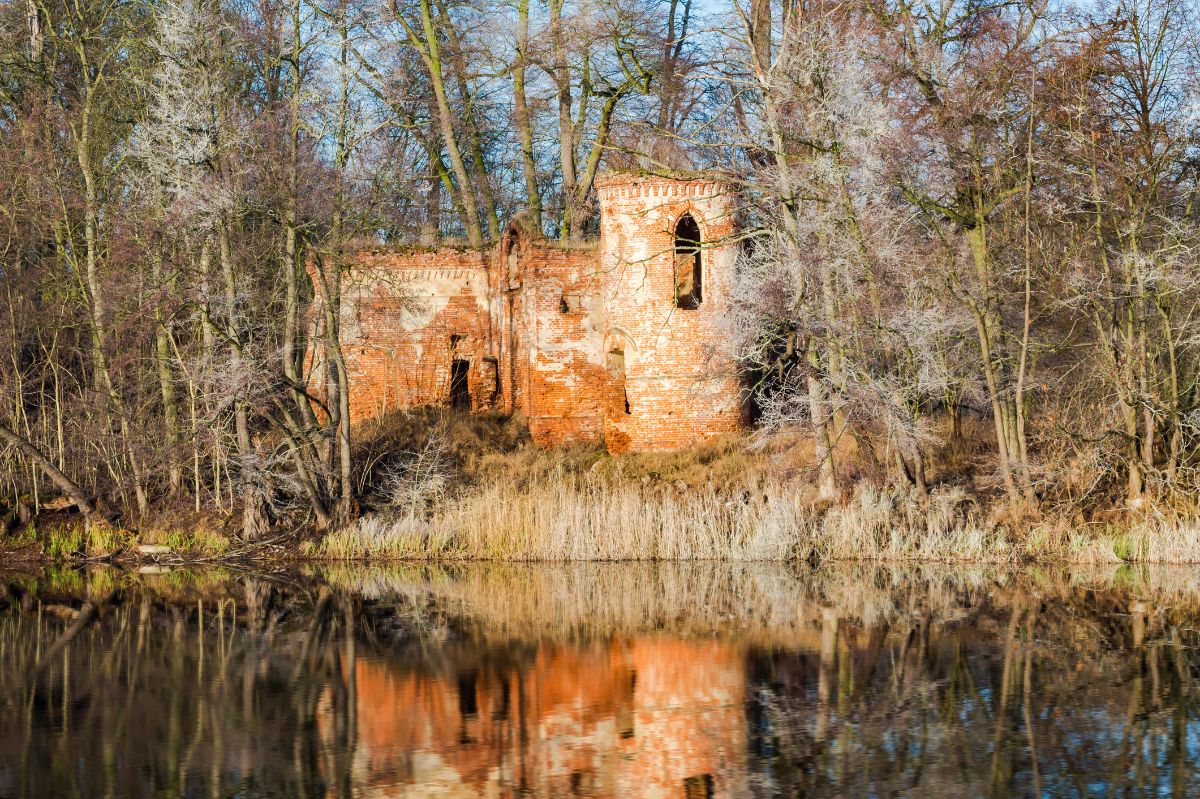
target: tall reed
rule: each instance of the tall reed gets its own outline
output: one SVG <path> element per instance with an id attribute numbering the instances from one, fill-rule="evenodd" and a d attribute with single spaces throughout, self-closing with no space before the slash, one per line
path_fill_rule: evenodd
<path id="1" fill-rule="evenodd" d="M 579 475 L 561 474 L 518 486 L 506 481 L 490 482 L 461 497 L 440 503 L 432 512 L 368 516 L 324 539 L 313 554 L 342 559 L 481 559 L 523 561 L 627 560 L 779 560 L 813 556 L 837 559 L 1010 560 L 1015 554 L 999 529 L 976 518 L 960 492 L 937 493 L 926 508 L 903 496 L 864 487 L 845 505 L 831 507 L 814 504 L 807 493 L 782 485 L 753 490 L 657 487 L 606 481 Z"/>

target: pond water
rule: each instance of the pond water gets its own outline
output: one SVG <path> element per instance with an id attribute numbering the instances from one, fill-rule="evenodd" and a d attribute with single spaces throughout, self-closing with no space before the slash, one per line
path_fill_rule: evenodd
<path id="1" fill-rule="evenodd" d="M 0 797 L 819 797 L 1200 796 L 1200 572 L 1164 570 L 1004 571 L 937 568 L 821 568 L 765 564 L 593 564 L 556 566 L 334 567 L 265 574 L 221 570 L 138 574 L 111 569 L 0 573 Z"/>

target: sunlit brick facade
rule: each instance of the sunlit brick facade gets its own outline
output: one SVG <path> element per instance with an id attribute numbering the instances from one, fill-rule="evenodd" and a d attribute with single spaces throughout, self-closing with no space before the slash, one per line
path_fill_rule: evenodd
<path id="1" fill-rule="evenodd" d="M 610 451 L 673 449 L 735 430 L 742 422 L 740 381 L 736 369 L 718 348 L 734 263 L 735 204 L 725 185 L 717 181 L 613 174 L 598 182 L 602 236 L 588 245 L 567 245 L 546 240 L 512 223 L 496 245 L 485 250 L 444 248 L 360 253 L 351 275 L 343 324 L 344 349 L 351 376 L 351 413 L 356 422 L 402 408 L 449 403 L 475 412 L 521 413 L 538 445 L 603 441 Z"/>

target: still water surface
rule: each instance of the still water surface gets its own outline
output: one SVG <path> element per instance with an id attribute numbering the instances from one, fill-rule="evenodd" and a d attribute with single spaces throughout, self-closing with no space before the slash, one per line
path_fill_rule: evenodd
<path id="1" fill-rule="evenodd" d="M 610 565 L 340 568 L 274 574 L 210 571 L 141 575 L 112 570 L 0 573 L 0 798 L 14 797 L 817 797 L 1200 796 L 1200 575 L 1193 571 L 998 572 L 987 570 L 846 568 L 813 570 L 779 565 Z"/>

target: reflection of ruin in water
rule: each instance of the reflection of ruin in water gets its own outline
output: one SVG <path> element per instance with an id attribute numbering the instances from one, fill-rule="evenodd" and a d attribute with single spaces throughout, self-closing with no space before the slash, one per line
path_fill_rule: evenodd
<path id="1" fill-rule="evenodd" d="M 0 580 L 0 799 L 65 795 L 330 796 L 898 796 L 1200 795 L 1200 582 L 1192 572 L 1116 572 L 1106 576 L 858 569 L 807 571 L 772 565 L 662 565 L 329 570 L 319 577 L 180 574 L 145 579 L 109 572 Z"/>
<path id="2" fill-rule="evenodd" d="M 540 645 L 527 665 L 481 663 L 451 676 L 430 676 L 401 670 L 381 659 L 359 660 L 356 667 L 359 730 L 354 783 L 377 786 L 385 796 L 486 796 L 507 794 L 665 797 L 690 796 L 701 786 L 700 796 L 744 795 L 746 739 L 744 656 L 739 647 L 714 641 L 683 641 L 665 637 L 641 636 L 579 646 Z"/>

